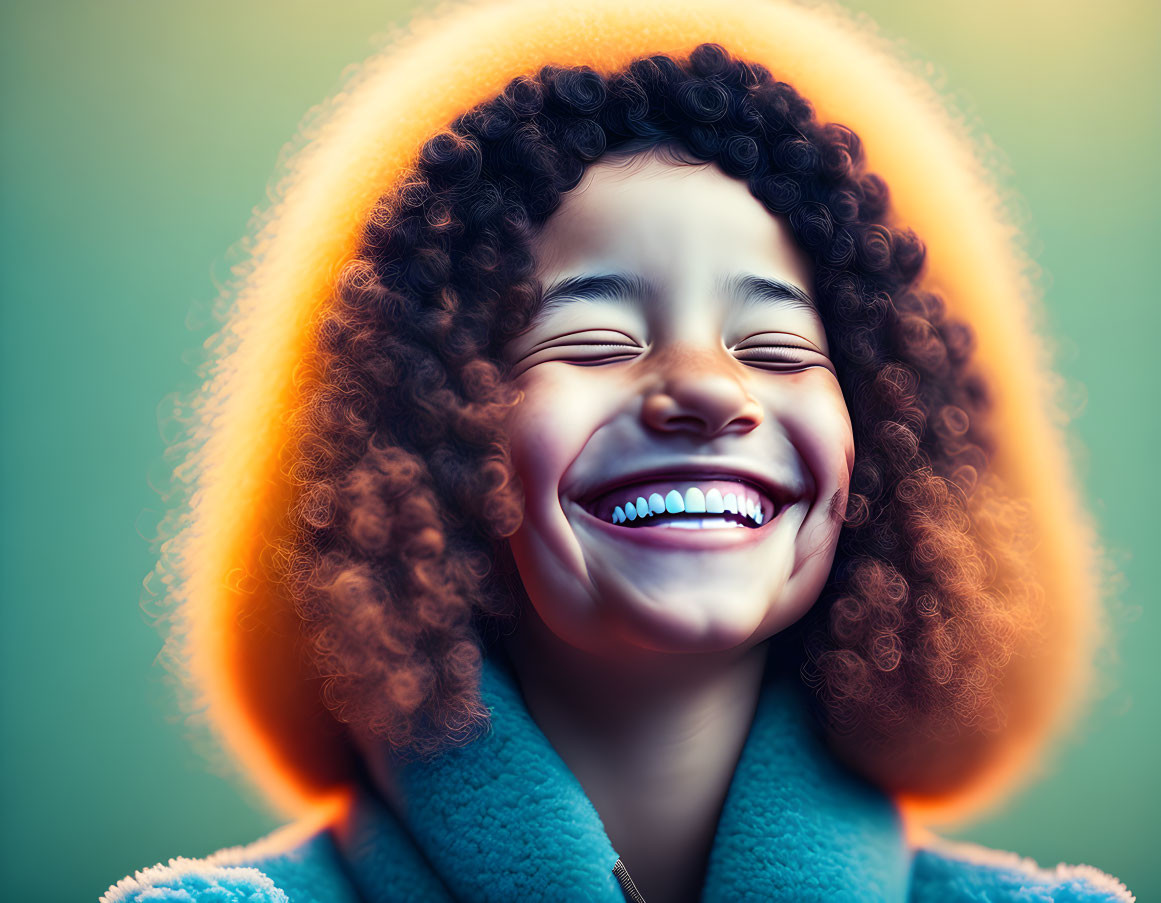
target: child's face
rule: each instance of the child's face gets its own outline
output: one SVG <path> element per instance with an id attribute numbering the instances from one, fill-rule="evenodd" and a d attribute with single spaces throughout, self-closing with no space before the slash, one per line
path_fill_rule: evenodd
<path id="1" fill-rule="evenodd" d="M 594 164 L 544 227 L 533 250 L 549 303 L 535 325 L 507 348 L 516 384 L 525 394 L 508 421 L 514 461 L 525 491 L 525 518 L 511 542 L 520 575 L 533 605 L 548 628 L 573 646 L 606 655 L 631 657 L 636 651 L 712 652 L 753 646 L 794 622 L 815 602 L 828 576 L 845 508 L 854 451 L 851 425 L 818 314 L 805 301 L 813 289 L 809 259 L 795 246 L 785 223 L 771 216 L 743 185 L 714 167 L 673 164 L 646 155 L 625 163 Z"/>

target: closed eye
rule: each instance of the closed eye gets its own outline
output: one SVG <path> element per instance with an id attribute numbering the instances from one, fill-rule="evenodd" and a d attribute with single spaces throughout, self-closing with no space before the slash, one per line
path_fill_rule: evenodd
<path id="1" fill-rule="evenodd" d="M 561 362 L 584 366 L 593 366 L 630 359 L 640 354 L 645 349 L 630 336 L 617 330 L 602 329 L 581 331 L 552 337 L 537 344 L 515 363 L 513 376 L 541 363 L 551 362 Z"/>
<path id="2" fill-rule="evenodd" d="M 636 356 L 641 350 L 638 346 L 619 343 L 570 343 L 551 347 L 551 351 L 556 352 L 552 356 L 553 360 L 579 364 L 593 364 L 604 363 Z"/>
<path id="3" fill-rule="evenodd" d="M 834 372 L 834 366 L 828 356 L 817 349 L 802 343 L 779 341 L 772 335 L 752 336 L 734 346 L 732 350 L 736 359 L 743 363 L 763 369 L 789 372 L 815 366 L 819 366 Z"/>

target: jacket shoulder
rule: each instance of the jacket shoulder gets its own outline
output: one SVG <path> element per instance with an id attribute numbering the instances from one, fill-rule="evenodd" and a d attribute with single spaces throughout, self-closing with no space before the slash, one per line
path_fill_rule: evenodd
<path id="1" fill-rule="evenodd" d="M 916 851 L 912 867 L 910 903 L 1085 903 L 1132 903 L 1136 899 L 1121 882 L 1091 866 L 1061 864 L 1050 870 L 1040 868 L 1033 860 L 972 844 L 940 839 Z"/>
<path id="2" fill-rule="evenodd" d="M 343 870 L 328 829 L 316 829 L 305 835 L 299 827 L 292 825 L 250 845 L 224 849 L 203 859 L 178 858 L 136 872 L 113 885 L 100 899 L 100 903 L 235 903 L 357 903 L 357 897 Z"/>

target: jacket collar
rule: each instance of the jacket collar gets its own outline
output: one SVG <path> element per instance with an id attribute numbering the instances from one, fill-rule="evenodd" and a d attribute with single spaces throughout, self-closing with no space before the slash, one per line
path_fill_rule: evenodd
<path id="1" fill-rule="evenodd" d="M 369 903 L 391 900 L 458 900 L 579 899 L 623 903 L 625 896 L 612 870 L 618 856 L 584 790 L 529 715 L 509 667 L 495 653 L 484 660 L 480 692 L 491 713 L 491 731 L 467 746 L 450 750 L 434 759 L 393 765 L 400 799 L 390 809 L 369 790 L 359 792 L 335 836 L 354 879 Z M 710 856 L 703 896 L 705 903 L 743 899 L 757 891 L 765 901 L 858 900 L 900 903 L 906 899 L 910 859 L 897 809 L 886 795 L 839 766 L 817 738 L 793 676 L 768 673 L 751 728 L 726 798 Z"/>

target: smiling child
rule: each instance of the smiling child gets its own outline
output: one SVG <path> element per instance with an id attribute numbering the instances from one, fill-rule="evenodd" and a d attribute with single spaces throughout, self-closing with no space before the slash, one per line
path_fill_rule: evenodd
<path id="1" fill-rule="evenodd" d="M 184 607 L 174 630 L 222 736 L 272 798 L 303 818 L 268 841 L 142 872 L 111 889 L 104 900 L 836 900 L 1131 900 L 1119 882 L 1085 866 L 1046 871 L 1012 856 L 938 841 L 927 826 L 993 801 L 1021 777 L 1082 692 L 1093 618 L 1088 538 L 1049 419 L 1015 259 L 969 158 L 899 70 L 826 13 L 772 3 L 594 3 L 579 11 L 561 4 L 521 2 L 464 8 L 370 66 L 303 155 L 285 202 L 261 236 L 190 440 L 197 491 L 167 553 Z M 904 188 L 896 206 L 878 163 Z"/>

